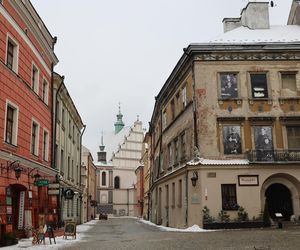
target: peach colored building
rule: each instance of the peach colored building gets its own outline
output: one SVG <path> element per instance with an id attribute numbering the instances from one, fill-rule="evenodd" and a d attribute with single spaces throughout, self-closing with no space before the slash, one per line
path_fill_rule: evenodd
<path id="1" fill-rule="evenodd" d="M 300 157 L 300 78 L 299 73 L 300 45 L 299 2 L 294 0 L 288 25 L 272 26 L 269 21 L 269 2 L 249 2 L 243 10 L 239 18 L 227 18 L 223 19 L 224 33 L 205 43 L 191 44 L 186 48 L 171 74 L 157 96 L 149 130 L 151 138 L 151 182 L 150 186 L 151 198 L 150 218 L 153 222 L 167 226 L 183 228 L 197 224 L 203 227 L 206 223 L 203 210 L 209 208 L 212 220 L 221 221 L 225 212 L 231 220 L 238 220 L 239 209 L 244 208 L 250 219 L 259 218 L 263 210 L 267 209 L 272 219 L 276 218 L 275 213 L 281 213 L 284 219 L 300 218 L 300 173 L 299 169 Z"/>

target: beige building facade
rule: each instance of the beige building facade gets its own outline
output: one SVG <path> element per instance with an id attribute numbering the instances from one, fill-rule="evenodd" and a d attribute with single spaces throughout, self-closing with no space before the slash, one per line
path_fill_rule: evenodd
<path id="1" fill-rule="evenodd" d="M 72 220 L 77 223 L 81 223 L 81 206 L 82 198 L 81 177 L 81 141 L 85 126 L 82 121 L 80 116 L 69 94 L 64 82 L 64 78 L 55 72 L 54 77 L 54 90 L 53 94 L 54 110 L 55 112 L 53 117 L 55 126 L 54 129 L 55 139 L 55 143 L 53 143 L 54 149 L 54 159 L 55 167 L 58 171 L 59 195 L 60 199 L 59 200 L 60 208 L 59 215 L 59 221 L 62 222 L 66 220 Z"/>
<path id="2" fill-rule="evenodd" d="M 227 18 L 223 20 L 224 34 L 206 43 L 189 45 L 157 97 L 149 131 L 151 138 L 151 203 L 150 220 L 156 223 L 172 227 L 187 227 L 196 224 L 203 226 L 203 209 L 208 208 L 215 221 L 222 220 L 219 214 L 227 214 L 231 220 L 238 219 L 238 209 L 242 207 L 248 214 L 249 219 L 258 219 L 264 209 L 268 209 L 271 218 L 275 220 L 275 213 L 281 213 L 287 221 L 292 217 L 299 218 L 300 212 L 300 172 L 298 168 L 300 161 L 300 107 L 299 103 L 300 83 L 299 69 L 300 49 L 300 26 L 294 23 L 283 26 L 271 26 L 269 22 L 268 3 L 249 2 L 243 10 L 240 18 Z M 281 36 L 284 31 L 285 39 Z"/>

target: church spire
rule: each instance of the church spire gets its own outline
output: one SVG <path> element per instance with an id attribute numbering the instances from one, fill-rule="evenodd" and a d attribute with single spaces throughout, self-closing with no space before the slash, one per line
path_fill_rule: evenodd
<path id="1" fill-rule="evenodd" d="M 123 130 L 122 129 L 125 125 L 122 120 L 123 115 L 122 115 L 121 111 L 121 107 L 119 102 L 119 113 L 115 116 L 117 116 L 117 120 L 114 124 L 115 128 L 115 133 L 116 135 L 119 131 Z"/>

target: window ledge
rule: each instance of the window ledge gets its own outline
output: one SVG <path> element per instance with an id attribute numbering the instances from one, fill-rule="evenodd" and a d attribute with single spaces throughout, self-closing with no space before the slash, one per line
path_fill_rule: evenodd
<path id="1" fill-rule="evenodd" d="M 268 104 L 272 104 L 273 103 L 273 99 L 269 98 L 248 98 L 249 104 L 253 104 L 253 102 L 258 102 L 263 101 L 264 102 L 268 102 Z"/>

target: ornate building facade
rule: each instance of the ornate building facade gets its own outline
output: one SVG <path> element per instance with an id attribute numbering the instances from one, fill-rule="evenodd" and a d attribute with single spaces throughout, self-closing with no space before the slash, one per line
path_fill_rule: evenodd
<path id="1" fill-rule="evenodd" d="M 98 213 L 111 213 L 118 216 L 129 215 L 131 216 L 136 215 L 136 207 L 137 203 L 136 198 L 136 187 L 135 189 L 136 179 L 135 170 L 140 164 L 143 136 L 144 138 L 144 131 L 142 127 L 142 122 L 138 120 L 130 127 L 125 126 L 122 120 L 123 116 L 119 110 L 114 132 L 104 134 L 102 140 L 102 144 L 98 153 L 98 161 L 95 165 L 97 166 L 97 191 Z M 105 160 L 108 155 L 109 161 Z M 103 141 L 106 145 L 104 146 Z"/>
<path id="2" fill-rule="evenodd" d="M 18 237 L 24 236 L 24 228 L 35 228 L 44 223 L 57 221 L 57 214 L 58 208 L 57 197 L 48 193 L 48 185 L 55 181 L 57 172 L 52 163 L 52 150 L 51 146 L 52 136 L 52 81 L 53 67 L 59 62 L 54 52 L 54 46 L 56 39 L 51 35 L 30 1 L 11 1 L 5 0 L 0 2 L 0 93 L 0 172 L 0 239 L 4 232 L 16 231 Z"/>
<path id="3" fill-rule="evenodd" d="M 278 211 L 287 221 L 293 215 L 300 216 L 300 172 L 298 168 L 300 161 L 300 117 L 299 92 L 300 27 L 296 20 L 299 15 L 298 1 L 294 1 L 288 25 L 280 26 L 270 26 L 268 3 L 251 2 L 243 9 L 239 18 L 224 18 L 223 23 L 225 33 L 206 43 L 192 44 L 188 46 L 166 82 L 157 96 L 149 131 L 151 138 L 151 202 L 150 219 L 155 223 L 173 227 L 186 227 L 195 224 L 203 226 L 203 209 L 208 207 L 211 216 L 218 220 L 218 214 L 225 212 L 233 219 L 237 219 L 239 207 L 243 207 L 251 218 L 260 216 L 266 205 L 272 219 Z"/>

